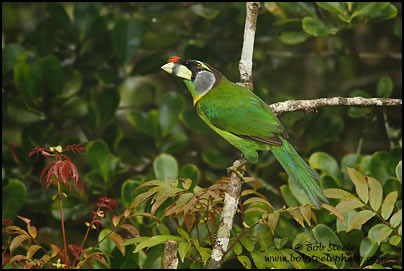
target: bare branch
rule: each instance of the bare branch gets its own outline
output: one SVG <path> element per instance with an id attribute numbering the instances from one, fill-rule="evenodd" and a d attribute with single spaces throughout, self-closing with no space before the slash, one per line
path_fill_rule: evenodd
<path id="1" fill-rule="evenodd" d="M 225 253 L 226 253 L 229 242 L 230 232 L 232 228 L 234 217 L 236 213 L 238 201 L 241 191 L 241 187 L 242 183 L 239 176 L 234 172 L 230 176 L 230 181 L 229 181 L 225 195 L 223 210 L 221 214 L 217 235 L 215 239 L 214 244 L 208 266 L 209 269 L 217 269 L 221 267 L 221 261 Z M 243 162 L 236 160 L 233 164 L 233 168 L 239 167 Z M 242 170 L 246 170 L 244 166 Z M 243 173 L 238 173 L 241 174 L 241 178 Z"/>
<path id="2" fill-rule="evenodd" d="M 163 258 L 163 269 L 177 269 L 178 264 L 177 249 L 177 242 L 174 240 L 167 240 L 165 243 Z"/>
<path id="3" fill-rule="evenodd" d="M 389 106 L 402 106 L 402 99 L 371 98 L 355 97 L 351 98 L 337 97 L 332 98 L 323 98 L 311 100 L 291 100 L 277 103 L 269 105 L 274 113 L 277 115 L 279 115 L 285 112 L 301 111 L 308 112 L 312 112 L 316 111 L 319 107 L 340 106 L 352 106 L 365 107 L 380 106 L 384 107 Z"/>
<path id="4" fill-rule="evenodd" d="M 256 29 L 256 23 L 259 10 L 260 4 L 259 2 L 246 2 L 246 17 L 244 33 L 243 44 L 241 55 L 241 58 L 239 63 L 240 77 L 240 85 L 244 86 L 252 91 L 253 90 L 252 71 L 252 59 L 254 46 L 254 42 Z"/>

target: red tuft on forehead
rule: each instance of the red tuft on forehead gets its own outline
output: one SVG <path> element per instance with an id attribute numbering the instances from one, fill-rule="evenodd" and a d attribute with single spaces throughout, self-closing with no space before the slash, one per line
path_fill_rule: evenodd
<path id="1" fill-rule="evenodd" d="M 181 58 L 177 56 L 173 56 L 169 58 L 168 61 L 168 62 L 172 62 L 175 63 L 180 61 L 181 59 Z"/>

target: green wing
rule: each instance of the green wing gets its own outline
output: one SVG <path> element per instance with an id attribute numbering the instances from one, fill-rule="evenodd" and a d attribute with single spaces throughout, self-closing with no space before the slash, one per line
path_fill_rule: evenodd
<path id="1" fill-rule="evenodd" d="M 224 78 L 221 82 L 217 85 L 202 98 L 198 102 L 197 107 L 198 113 L 210 121 L 212 125 L 222 130 L 229 132 L 242 138 L 253 140 L 261 143 L 273 145 L 283 145 L 278 135 L 288 136 L 284 128 L 270 108 L 257 96 L 252 92 L 245 88 L 231 82 Z"/>

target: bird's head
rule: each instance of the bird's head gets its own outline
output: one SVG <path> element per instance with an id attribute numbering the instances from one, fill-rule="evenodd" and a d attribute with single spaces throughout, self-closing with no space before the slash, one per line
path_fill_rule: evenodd
<path id="1" fill-rule="evenodd" d="M 174 56 L 169 59 L 167 64 L 163 65 L 161 68 L 165 71 L 179 78 L 183 78 L 194 99 L 194 106 L 197 101 L 210 91 L 219 81 L 222 77 L 221 73 L 219 72 L 208 64 L 202 62 L 197 60 L 184 60 L 176 56 Z"/>

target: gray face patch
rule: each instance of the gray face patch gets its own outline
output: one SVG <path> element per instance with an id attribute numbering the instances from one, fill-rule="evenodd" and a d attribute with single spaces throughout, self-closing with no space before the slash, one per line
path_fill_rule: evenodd
<path id="1" fill-rule="evenodd" d="M 195 88 L 199 94 L 200 95 L 204 94 L 210 90 L 213 86 L 215 83 L 215 77 L 213 73 L 208 71 L 202 71 L 197 74 L 195 79 L 194 82 Z"/>

